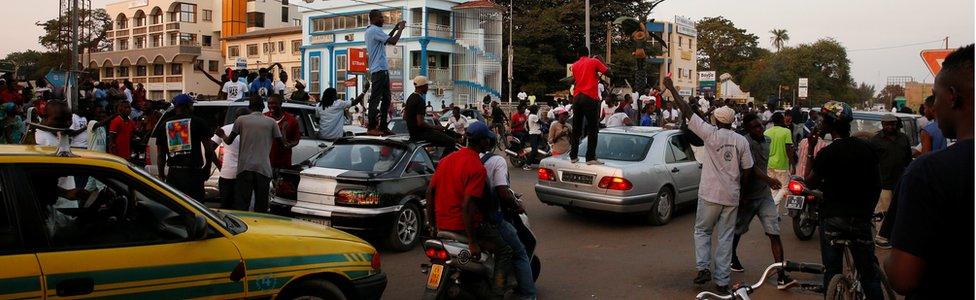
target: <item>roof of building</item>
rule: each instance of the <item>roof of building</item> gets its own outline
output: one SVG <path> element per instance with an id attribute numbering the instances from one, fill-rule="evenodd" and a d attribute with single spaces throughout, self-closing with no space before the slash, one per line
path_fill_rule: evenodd
<path id="1" fill-rule="evenodd" d="M 258 30 L 245 33 L 227 37 L 222 38 L 227 41 L 234 40 L 239 40 L 243 39 L 263 37 L 280 35 L 295 34 L 301 34 L 303 29 L 299 26 L 293 26 L 291 27 L 285 27 L 269 29 Z"/>
<path id="2" fill-rule="evenodd" d="M 505 8 L 491 0 L 475 0 L 469 1 L 452 7 L 452 9 L 461 9 L 482 8 L 487 8 L 500 9 L 504 10 Z"/>

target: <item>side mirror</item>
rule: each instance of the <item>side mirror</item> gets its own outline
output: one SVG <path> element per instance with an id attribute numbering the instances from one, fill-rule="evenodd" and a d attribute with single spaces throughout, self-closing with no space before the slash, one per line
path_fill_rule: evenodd
<path id="1" fill-rule="evenodd" d="M 186 216 L 187 222 L 186 227 L 188 238 L 188 240 L 192 241 L 201 240 L 206 238 L 208 230 L 207 222 L 205 216 L 195 214 L 193 215 Z"/>

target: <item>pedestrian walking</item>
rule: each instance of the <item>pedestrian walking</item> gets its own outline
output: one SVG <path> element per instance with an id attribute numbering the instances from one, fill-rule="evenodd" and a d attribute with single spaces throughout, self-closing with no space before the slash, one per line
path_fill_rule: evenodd
<path id="1" fill-rule="evenodd" d="M 958 297 L 959 287 L 968 286 L 973 280 L 973 272 L 960 271 L 961 266 L 972 262 L 973 245 L 965 240 L 972 236 L 973 206 L 974 145 L 973 141 L 974 93 L 973 83 L 974 67 L 974 45 L 970 44 L 949 54 L 942 64 L 942 69 L 936 77 L 933 90 L 935 99 L 931 106 L 926 105 L 937 117 L 940 130 L 946 138 L 956 139 L 956 143 L 943 150 L 920 157 L 910 164 L 899 184 L 897 195 L 891 214 L 892 224 L 890 237 L 893 248 L 886 264 L 886 273 L 892 288 L 907 299 L 947 299 Z"/>
<path id="2" fill-rule="evenodd" d="M 908 136 L 900 131 L 901 123 L 899 119 L 891 114 L 882 115 L 882 130 L 873 136 L 870 142 L 875 148 L 880 163 L 881 189 L 880 197 L 874 212 L 876 225 L 880 225 L 890 205 L 894 188 L 901 177 L 905 169 L 912 160 L 911 142 Z M 890 248 L 890 243 L 886 238 L 876 235 L 875 242 L 878 247 L 884 249 Z"/>
<path id="3" fill-rule="evenodd" d="M 765 131 L 764 135 L 768 136 L 771 140 L 768 168 L 768 174 L 781 182 L 788 182 L 790 178 L 790 169 L 794 164 L 794 158 L 793 154 L 796 153 L 793 146 L 793 140 L 792 131 L 789 129 L 791 125 L 787 121 L 790 117 L 780 112 L 771 115 L 771 122 L 773 126 Z M 774 201 L 777 205 L 779 211 L 782 211 L 781 203 L 786 191 L 782 189 L 776 189 L 772 191 Z"/>
<path id="4" fill-rule="evenodd" d="M 730 283 L 730 270 L 735 226 L 740 196 L 741 182 L 748 182 L 750 174 L 748 170 L 754 166 L 749 144 L 745 137 L 733 131 L 731 127 L 734 117 L 734 111 L 728 107 L 717 108 L 714 113 L 718 122 L 717 126 L 707 124 L 679 94 L 670 77 L 665 77 L 664 84 L 674 97 L 682 116 L 688 123 L 688 128 L 704 141 L 705 154 L 702 163 L 701 182 L 708 183 L 701 186 L 698 193 L 698 202 L 694 232 L 697 275 L 693 282 L 698 285 L 713 279 L 719 291 L 727 291 Z M 712 256 L 712 234 L 717 235 L 717 245 Z"/>
<path id="5" fill-rule="evenodd" d="M 598 84 L 600 74 L 609 75 L 609 70 L 605 64 L 598 59 L 589 57 L 589 48 L 579 43 L 575 48 L 579 58 L 572 66 L 572 71 L 575 83 L 575 87 L 573 91 L 574 100 L 573 109 L 575 113 L 572 126 L 576 130 L 572 130 L 571 141 L 570 158 L 573 163 L 577 163 L 581 136 L 587 136 L 587 148 L 585 154 L 586 164 L 599 165 L 604 164 L 596 159 L 596 151 L 598 140 L 600 106 Z"/>
<path id="6" fill-rule="evenodd" d="M 210 166 L 216 159 L 214 150 L 216 145 L 208 138 L 214 133 L 208 122 L 192 114 L 194 100 L 186 94 L 180 94 L 173 98 L 173 112 L 159 122 L 164 126 L 156 132 L 156 139 L 159 165 L 158 170 L 159 177 L 178 190 L 199 201 L 203 201 L 205 197 L 204 184 L 209 176 Z"/>
<path id="7" fill-rule="evenodd" d="M 407 22 L 403 21 L 398 22 L 389 34 L 382 31 L 386 20 L 382 12 L 374 9 L 369 12 L 370 25 L 367 27 L 365 35 L 372 92 L 368 101 L 368 135 L 378 135 L 391 134 L 387 128 L 388 118 L 388 113 L 390 109 L 391 95 L 389 69 L 385 50 L 386 45 L 397 45 Z"/>
<path id="8" fill-rule="evenodd" d="M 563 108 L 556 108 L 554 113 L 556 116 L 556 121 L 552 122 L 548 136 L 548 141 L 552 146 L 552 156 L 558 156 L 568 152 L 571 146 L 570 142 L 569 142 L 572 131 L 572 126 L 568 123 L 569 113 Z"/>
<path id="9" fill-rule="evenodd" d="M 741 236 L 748 232 L 750 224 L 754 218 L 758 217 L 765 233 L 769 239 L 774 262 L 784 262 L 784 251 L 780 235 L 780 217 L 771 193 L 771 188 L 779 188 L 783 182 L 769 176 L 767 166 L 771 139 L 764 135 L 764 128 L 762 122 L 756 114 L 749 113 L 743 117 L 743 126 L 745 130 L 745 136 L 749 144 L 750 152 L 754 162 L 753 167 L 748 170 L 751 174 L 748 181 L 744 184 L 736 218 L 733 243 L 731 270 L 735 272 L 744 272 L 744 268 L 738 258 L 737 250 Z M 798 283 L 782 269 L 778 269 L 777 289 L 784 290 Z"/>

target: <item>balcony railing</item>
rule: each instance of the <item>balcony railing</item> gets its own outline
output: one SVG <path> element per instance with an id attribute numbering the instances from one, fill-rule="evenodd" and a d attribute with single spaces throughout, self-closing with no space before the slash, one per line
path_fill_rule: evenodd
<path id="1" fill-rule="evenodd" d="M 158 25 L 153 25 L 149 26 L 149 32 L 159 32 L 163 31 L 164 27 L 164 25 L 162 24 L 156 24 Z"/>
<path id="2" fill-rule="evenodd" d="M 115 34 L 116 37 L 124 37 L 129 36 L 130 31 L 127 29 L 123 29 L 121 30 L 117 30 Z"/>
<path id="3" fill-rule="evenodd" d="M 167 76 L 165 81 L 168 83 L 178 83 L 182 82 L 182 76 L 169 76 L 168 78 Z"/>
<path id="4" fill-rule="evenodd" d="M 147 32 L 147 28 L 145 27 L 139 27 L 141 28 L 136 28 L 132 30 L 132 34 L 135 35 L 145 34 Z"/>
<path id="5" fill-rule="evenodd" d="M 170 23 L 166 24 L 166 29 L 167 31 L 180 30 L 180 23 L 176 22 L 172 22 L 174 23 Z"/>
<path id="6" fill-rule="evenodd" d="M 429 37 L 448 38 L 452 38 L 452 31 L 450 25 L 446 25 L 430 23 L 428 25 L 428 33 L 427 31 Z M 423 36 L 423 23 L 415 23 L 411 25 L 412 31 L 410 36 Z"/>
<path id="7" fill-rule="evenodd" d="M 148 83 L 164 83 L 165 81 L 165 77 L 149 77 L 148 79 Z"/>
<path id="8" fill-rule="evenodd" d="M 427 76 L 429 81 L 431 81 L 433 86 L 438 87 L 444 87 L 452 85 L 453 80 L 451 76 L 450 70 L 446 68 L 428 68 L 428 72 Z M 410 67 L 410 79 L 420 74 L 420 67 Z"/>

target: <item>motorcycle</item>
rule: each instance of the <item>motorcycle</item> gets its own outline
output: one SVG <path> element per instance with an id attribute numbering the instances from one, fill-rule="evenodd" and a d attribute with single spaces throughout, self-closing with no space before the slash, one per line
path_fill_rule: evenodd
<path id="1" fill-rule="evenodd" d="M 805 241 L 811 239 L 819 225 L 819 211 L 818 207 L 823 197 L 821 191 L 808 189 L 805 184 L 803 178 L 794 176 L 788 184 L 787 188 L 788 193 L 785 197 L 785 206 L 789 214 L 793 221 L 793 229 L 797 239 Z"/>
<path id="2" fill-rule="evenodd" d="M 519 168 L 529 164 L 528 159 L 532 149 L 531 144 L 526 142 L 526 143 L 514 136 L 508 136 L 508 145 L 511 145 L 504 151 L 509 158 L 510 163 L 515 167 Z M 537 151 L 536 159 L 540 161 L 545 158 L 551 156 L 551 148 L 549 144 L 545 142 L 540 142 Z"/>
<path id="3" fill-rule="evenodd" d="M 494 266 L 493 256 L 488 251 L 484 251 L 477 257 L 471 256 L 466 235 L 444 231 L 437 231 L 437 237 L 426 240 L 423 244 L 425 254 L 430 260 L 430 264 L 421 264 L 421 272 L 428 275 L 423 299 L 433 300 L 438 299 L 481 299 L 486 298 L 489 290 Z M 523 213 L 518 215 L 507 214 L 506 218 L 515 228 L 531 260 L 533 280 L 537 279 L 541 271 L 541 260 L 534 254 L 537 241 L 529 226 L 527 215 Z M 506 291 L 513 291 L 517 284 L 514 271 L 507 276 Z"/>

